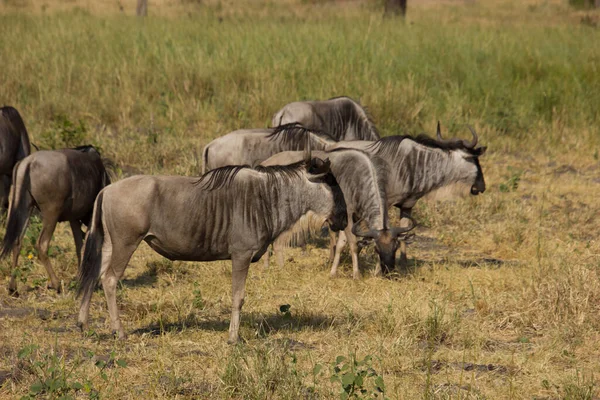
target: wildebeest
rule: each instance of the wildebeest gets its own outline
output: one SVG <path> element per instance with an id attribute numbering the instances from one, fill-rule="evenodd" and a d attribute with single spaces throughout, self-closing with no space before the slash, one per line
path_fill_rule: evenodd
<path id="1" fill-rule="evenodd" d="M 57 222 L 69 221 L 73 234 L 76 247 L 78 261 L 80 261 L 83 238 L 82 224 L 88 226 L 92 214 L 94 201 L 99 191 L 110 183 L 110 179 L 101 156 L 94 147 L 89 145 L 75 148 L 50 151 L 39 151 L 25 158 L 16 165 L 13 176 L 8 215 L 7 228 L 0 258 L 6 257 L 12 250 L 12 268 L 16 268 L 23 237 L 27 227 L 32 208 L 36 207 L 41 212 L 42 228 L 37 244 L 38 257 L 47 270 L 52 287 L 60 292 L 60 283 L 51 265 L 47 252 Z M 18 295 L 16 281 L 13 273 L 9 286 L 9 292 L 14 295 Z"/>
<path id="2" fill-rule="evenodd" d="M 485 191 L 485 183 L 478 157 L 486 152 L 486 147 L 476 147 L 478 140 L 476 132 L 470 128 L 473 137 L 471 141 L 456 139 L 447 140 L 442 137 L 440 127 L 438 123 L 436 140 L 422 134 L 416 137 L 406 136 L 393 136 L 385 137 L 376 142 L 354 141 L 336 143 L 328 148 L 358 148 L 385 161 L 387 172 L 383 175 L 385 179 L 385 190 L 388 206 L 394 206 L 400 209 L 403 218 L 410 218 L 412 209 L 418 200 L 427 194 L 443 187 L 458 184 L 468 185 L 471 194 L 476 195 Z M 336 276 L 339 260 L 339 254 L 346 243 L 345 232 L 340 232 L 330 276 Z M 272 157 L 270 162 L 274 164 L 292 162 L 302 156 L 298 152 L 286 152 Z M 401 241 L 401 250 L 400 267 L 405 268 L 407 264 L 405 241 Z M 358 276 L 358 271 L 354 269 L 354 276 Z M 381 273 L 379 264 L 376 273 Z"/>
<path id="3" fill-rule="evenodd" d="M 120 181 L 106 188 L 98 195 L 79 273 L 79 292 L 82 296 L 78 325 L 84 330 L 87 325 L 91 295 L 99 276 L 106 296 L 112 327 L 121 339 L 125 337 L 116 302 L 116 286 L 124 271 L 130 258 L 142 240 L 146 241 L 156 252 L 172 260 L 199 261 L 232 260 L 232 311 L 229 332 L 229 342 L 237 341 L 247 273 L 251 262 L 258 261 L 272 241 L 310 211 L 328 220 L 334 230 L 344 229 L 347 218 L 342 194 L 329 170 L 329 162 L 313 158 L 308 153 L 304 160 L 290 166 L 266 167 L 230 166 L 212 170 L 200 178 L 169 176 L 135 176 Z"/>
<path id="4" fill-rule="evenodd" d="M 386 164 L 376 156 L 371 156 L 362 151 L 354 149 L 338 149 L 328 152 L 316 151 L 312 153 L 317 157 L 330 159 L 331 165 L 331 170 L 344 195 L 348 217 L 348 225 L 345 230 L 352 250 L 352 258 L 355 274 L 358 274 L 358 252 L 356 236 L 369 240 L 373 240 L 381 263 L 388 269 L 394 269 L 395 263 L 395 255 L 398 245 L 397 236 L 410 230 L 415 225 L 405 228 L 390 227 L 388 217 L 388 208 L 385 191 L 385 176 L 387 172 Z M 260 165 L 283 165 L 296 162 L 300 152 L 283 152 L 268 159 Z M 282 243 L 278 239 L 274 245 L 280 267 L 283 267 Z M 361 230 L 360 225 L 353 222 L 364 221 L 369 229 Z"/>
<path id="5" fill-rule="evenodd" d="M 376 127 L 364 108 L 351 98 L 343 96 L 323 101 L 313 101 L 293 102 L 286 105 L 273 116 L 272 126 L 276 126 L 296 122 L 309 129 L 328 133 L 337 141 L 365 140 L 374 142 L 380 138 Z"/>
<path id="6" fill-rule="evenodd" d="M 10 184 L 11 184 L 12 172 L 15 164 L 30 154 L 30 146 L 29 137 L 22 118 L 19 113 L 14 107 L 8 106 L 0 107 L 0 181 L 0 206 L 7 207 Z"/>
<path id="7" fill-rule="evenodd" d="M 231 132 L 212 141 L 206 145 L 203 151 L 203 173 L 219 167 L 231 165 L 245 165 L 254 166 L 273 155 L 283 151 L 292 150 L 304 150 L 308 143 L 313 150 L 322 150 L 328 145 L 335 143 L 334 139 L 322 132 L 308 130 L 296 123 L 291 123 L 274 128 L 258 129 L 242 129 Z"/>

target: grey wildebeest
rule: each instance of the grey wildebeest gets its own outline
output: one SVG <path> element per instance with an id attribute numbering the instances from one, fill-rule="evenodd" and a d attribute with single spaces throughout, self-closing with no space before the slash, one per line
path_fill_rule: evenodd
<path id="1" fill-rule="evenodd" d="M 348 217 L 348 224 L 345 231 L 349 240 L 355 273 L 358 273 L 358 261 L 357 236 L 374 241 L 375 249 L 379 256 L 380 263 L 388 269 L 394 269 L 396 251 L 398 247 L 398 236 L 409 231 L 415 226 L 412 222 L 410 227 L 401 228 L 390 227 L 388 217 L 388 207 L 385 190 L 387 167 L 383 160 L 359 150 L 342 148 L 328 152 L 316 151 L 312 153 L 317 157 L 330 160 L 332 173 L 339 185 L 344 195 Z M 291 162 L 296 162 L 300 152 L 284 152 L 269 158 L 261 164 L 265 166 L 287 164 Z M 283 267 L 283 242 L 285 238 L 285 234 L 273 244 L 278 258 L 278 264 Z M 368 230 L 360 229 L 359 222 L 363 222 L 367 224 Z"/>
<path id="2" fill-rule="evenodd" d="M 240 322 L 240 312 L 244 301 L 245 283 L 250 263 L 258 261 L 272 241 L 309 211 L 329 221 L 334 230 L 344 229 L 347 217 L 342 193 L 329 170 L 329 162 L 314 158 L 308 152 L 303 161 L 289 166 L 266 167 L 230 166 L 212 170 L 200 178 L 169 176 L 134 176 L 110 185 L 99 194 L 95 204 L 91 227 L 86 239 L 79 275 L 79 292 L 82 296 L 78 324 L 84 330 L 87 326 L 91 296 L 97 281 L 101 277 L 109 311 L 112 329 L 118 333 L 119 338 L 125 337 L 116 302 L 116 286 L 124 271 L 130 258 L 142 240 L 146 241 L 155 251 L 171 260 L 197 261 L 232 260 L 232 311 L 229 332 L 229 343 L 237 342 Z"/>
<path id="3" fill-rule="evenodd" d="M 360 104 L 348 97 L 343 96 L 323 101 L 311 101 L 293 102 L 286 105 L 273 116 L 272 126 L 276 126 L 296 122 L 309 129 L 324 132 L 332 136 L 335 141 L 365 140 L 374 142 L 380 138 L 376 127 L 366 111 Z"/>
<path id="4" fill-rule="evenodd" d="M 291 123 L 274 128 L 256 129 L 242 129 L 231 132 L 212 141 L 203 148 L 203 174 L 213 169 L 230 165 L 243 165 L 254 166 L 275 154 L 290 150 L 304 150 L 308 143 L 313 150 L 323 150 L 326 146 L 334 144 L 335 140 L 325 133 L 309 130 L 296 123 Z"/>
<path id="5" fill-rule="evenodd" d="M 7 207 L 13 168 L 15 164 L 30 154 L 30 143 L 28 134 L 23 121 L 19 113 L 14 107 L 8 106 L 0 107 L 0 202 L 0 206 Z"/>
<path id="6" fill-rule="evenodd" d="M 47 270 L 52 287 L 60 292 L 60 283 L 51 265 L 48 255 L 48 247 L 57 223 L 63 221 L 69 221 L 75 241 L 78 262 L 80 261 L 83 238 L 82 224 L 88 226 L 92 214 L 94 201 L 101 189 L 110 184 L 110 179 L 101 156 L 93 146 L 81 146 L 76 148 L 50 151 L 39 151 L 23 159 L 14 168 L 8 215 L 7 228 L 0 257 L 6 257 L 12 250 L 12 269 L 16 267 L 22 242 L 33 206 L 40 210 L 42 222 L 42 228 L 37 244 L 38 257 Z M 18 296 L 16 280 L 13 273 L 9 285 L 9 293 Z"/>
<path id="7" fill-rule="evenodd" d="M 474 130 L 470 128 L 473 137 L 471 141 L 456 139 L 447 140 L 442 137 L 438 122 L 437 141 L 423 134 L 416 137 L 406 136 L 393 136 L 385 137 L 376 142 L 352 141 L 335 143 L 331 148 L 358 148 L 385 161 L 387 171 L 383 176 L 385 180 L 385 192 L 388 206 L 394 206 L 400 209 L 403 220 L 411 217 L 412 208 L 420 198 L 440 188 L 456 184 L 468 185 L 471 195 L 477 195 L 484 192 L 486 188 L 482 170 L 478 158 L 486 151 L 486 147 L 477 147 L 478 137 Z M 341 252 L 347 241 L 345 232 L 340 231 L 330 276 L 336 276 Z M 302 155 L 298 152 L 285 152 L 272 157 L 269 163 L 276 164 L 293 162 Z M 406 269 L 407 262 L 405 241 L 401 241 L 401 250 L 400 267 Z M 357 265 L 353 263 L 355 277 L 359 276 Z M 381 274 L 381 267 L 378 263 L 376 274 Z"/>

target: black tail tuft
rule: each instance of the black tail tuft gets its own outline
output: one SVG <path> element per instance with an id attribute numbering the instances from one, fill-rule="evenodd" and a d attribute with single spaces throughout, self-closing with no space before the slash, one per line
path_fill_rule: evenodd
<path id="1" fill-rule="evenodd" d="M 91 227 L 85 241 L 84 252 L 78 274 L 78 290 L 77 297 L 81 296 L 82 294 L 86 297 L 91 295 L 100 276 L 102 260 L 102 249 L 104 242 L 104 233 L 102 219 L 102 210 L 103 192 L 100 192 L 96 200 L 92 220 Z"/>
<path id="2" fill-rule="evenodd" d="M 0 254 L 0 258 L 3 258 L 10 254 L 13 248 L 22 236 L 23 232 L 26 228 L 30 213 L 32 204 L 32 199 L 30 193 L 30 187 L 29 164 L 25 165 L 25 170 L 22 175 L 22 182 L 17 182 L 20 163 L 14 166 L 13 175 L 13 187 L 11 191 L 9 210 L 9 214 L 7 223 L 7 227 L 2 246 L 2 251 Z"/>

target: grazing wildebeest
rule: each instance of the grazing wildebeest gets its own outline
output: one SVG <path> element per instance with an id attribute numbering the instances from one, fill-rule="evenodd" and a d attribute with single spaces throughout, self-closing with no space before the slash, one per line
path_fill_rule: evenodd
<path id="1" fill-rule="evenodd" d="M 348 217 L 348 225 L 345 230 L 352 250 L 352 260 L 354 268 L 355 278 L 359 278 L 357 236 L 373 241 L 381 263 L 388 269 L 394 269 L 395 263 L 395 254 L 398 247 L 398 236 L 412 229 L 414 224 L 406 228 L 389 227 L 388 208 L 385 191 L 385 176 L 387 172 L 387 168 L 383 160 L 356 149 L 338 149 L 328 152 L 316 151 L 312 153 L 317 157 L 330 159 L 331 165 L 331 170 L 344 195 Z M 261 165 L 285 165 L 296 161 L 301 152 L 283 152 L 264 161 Z M 275 252 L 278 257 L 278 264 L 283 267 L 283 247 L 284 235 L 274 243 Z M 361 230 L 355 222 L 363 221 L 368 225 L 368 230 Z"/>
<path id="2" fill-rule="evenodd" d="M 81 224 L 89 225 L 95 199 L 100 190 L 110 183 L 110 179 L 101 156 L 93 146 L 81 146 L 76 148 L 51 151 L 39 151 L 20 161 L 14 169 L 8 215 L 7 228 L 0 258 L 6 257 L 12 250 L 12 269 L 16 267 L 24 233 L 33 207 L 39 208 L 42 220 L 42 228 L 37 244 L 38 257 L 46 269 L 53 288 L 60 292 L 60 283 L 51 265 L 47 252 L 57 222 L 69 221 L 73 234 L 76 247 L 78 261 L 80 261 L 83 238 Z M 16 280 L 13 273 L 9 286 L 9 292 L 18 297 Z"/>
<path id="3" fill-rule="evenodd" d="M 313 101 L 293 102 L 286 105 L 273 116 L 272 126 L 276 126 L 296 122 L 309 129 L 328 133 L 337 141 L 345 141 L 360 140 L 375 141 L 380 138 L 376 127 L 363 107 L 351 98 L 342 96 L 323 101 Z"/>
<path id="4" fill-rule="evenodd" d="M 420 198 L 440 188 L 456 184 L 468 185 L 471 194 L 476 195 L 485 191 L 485 183 L 478 157 L 485 153 L 486 147 L 476 147 L 478 139 L 474 130 L 470 128 L 473 138 L 471 142 L 458 139 L 446 140 L 442 138 L 440 127 L 438 123 L 436 140 L 422 134 L 415 138 L 408 136 L 393 136 L 385 137 L 375 142 L 356 141 L 340 142 L 328 147 L 332 149 L 339 148 L 354 148 L 362 150 L 385 161 L 387 171 L 383 176 L 385 180 L 385 192 L 388 206 L 394 206 L 400 209 L 403 219 L 410 218 L 412 209 Z M 335 254 L 331 272 L 332 277 L 336 275 L 339 259 L 339 254 L 345 245 L 347 240 L 345 233 L 340 231 L 338 242 L 335 248 Z M 299 152 L 285 152 L 271 158 L 270 163 L 275 164 L 292 162 L 302 156 Z M 407 268 L 406 241 L 401 241 L 401 250 L 400 267 Z M 381 273 L 379 263 L 375 274 Z M 355 268 L 353 276 L 358 276 L 358 272 Z"/>
<path id="5" fill-rule="evenodd" d="M 206 145 L 203 151 L 203 173 L 219 167 L 231 165 L 245 165 L 254 166 L 273 155 L 283 151 L 292 150 L 304 150 L 308 143 L 313 150 L 322 150 L 328 145 L 335 143 L 334 139 L 322 132 L 308 130 L 296 123 L 291 123 L 274 128 L 258 129 L 242 129 L 231 132 L 212 141 Z"/>
<path id="6" fill-rule="evenodd" d="M 79 293 L 83 294 L 78 321 L 80 328 L 86 329 L 89 313 L 90 299 L 98 278 L 102 276 L 102 284 L 107 300 L 112 327 L 121 339 L 125 337 L 116 302 L 116 284 L 123 274 L 130 257 L 143 239 L 155 251 L 171 260 L 199 261 L 232 260 L 232 311 L 229 332 L 229 343 L 237 341 L 246 280 L 250 263 L 258 261 L 272 241 L 310 211 L 329 221 L 334 230 L 344 229 L 347 217 L 342 193 L 329 170 L 329 162 L 314 158 L 308 153 L 303 161 L 289 166 L 267 167 L 229 166 L 210 171 L 200 178 L 169 176 L 135 176 L 120 181 L 106 188 L 98 195 L 79 273 Z"/>
<path id="7" fill-rule="evenodd" d="M 0 206 L 6 208 L 8 204 L 8 199 L 13 169 L 15 164 L 30 154 L 30 144 L 28 134 L 23 121 L 18 111 L 14 108 L 10 106 L 5 106 L 0 108 L 0 202 Z"/>

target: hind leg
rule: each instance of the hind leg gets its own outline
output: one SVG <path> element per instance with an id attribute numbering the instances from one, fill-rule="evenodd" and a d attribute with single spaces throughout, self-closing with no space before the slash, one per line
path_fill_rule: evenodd
<path id="1" fill-rule="evenodd" d="M 45 267 L 51 282 L 49 288 L 56 289 L 59 294 L 61 290 L 60 283 L 52 267 L 48 254 L 49 244 L 58 221 L 59 212 L 42 212 L 42 230 L 38 239 L 37 244 L 38 256 L 40 261 Z"/>
<path id="2" fill-rule="evenodd" d="M 84 235 L 81 229 L 81 224 L 78 220 L 69 221 L 70 225 L 73 235 L 77 254 L 78 266 L 81 264 L 81 253 Z"/>
<path id="3" fill-rule="evenodd" d="M 119 312 L 116 299 L 117 286 L 118 282 L 122 277 L 126 267 L 132 255 L 137 248 L 141 240 L 141 237 L 137 242 L 126 244 L 113 244 L 110 249 L 103 247 L 103 261 L 101 270 L 102 284 L 107 302 L 111 323 L 112 331 L 117 334 L 119 339 L 125 339 L 126 335 L 120 320 Z"/>
<path id="4" fill-rule="evenodd" d="M 10 295 L 14 297 L 18 297 L 19 295 L 17 289 L 16 274 L 15 270 L 17 267 L 23 238 L 26 231 L 29 220 L 28 216 L 25 222 L 24 227 L 21 233 L 14 245 L 12 251 L 12 262 L 11 277 L 8 290 Z"/>
<path id="5" fill-rule="evenodd" d="M 341 256 L 341 253 L 347 242 L 346 236 L 344 232 L 345 231 L 340 231 L 337 243 L 335 250 L 335 254 L 332 266 L 330 273 L 330 277 L 332 278 L 336 277 L 337 273 L 337 269 L 339 265 Z"/>

